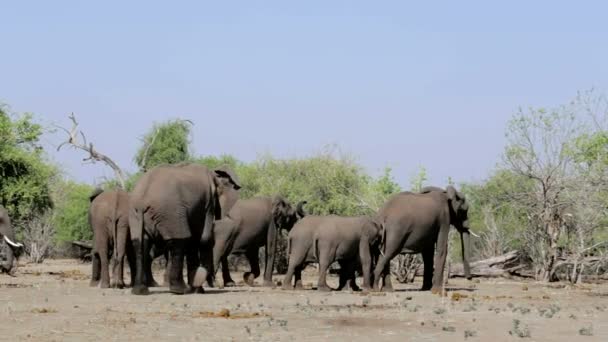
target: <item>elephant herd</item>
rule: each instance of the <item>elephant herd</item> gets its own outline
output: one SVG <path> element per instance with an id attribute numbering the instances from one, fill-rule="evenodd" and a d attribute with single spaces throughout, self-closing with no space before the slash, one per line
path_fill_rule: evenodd
<path id="1" fill-rule="evenodd" d="M 144 174 L 130 193 L 120 190 L 102 191 L 97 189 L 90 197 L 89 221 L 94 234 L 91 286 L 124 288 L 123 271 L 125 258 L 131 270 L 132 294 L 147 295 L 151 286 L 157 286 L 151 271 L 153 258 L 164 255 L 166 259 L 165 284 L 174 294 L 203 293 L 203 285 L 214 286 L 216 273 L 220 267 L 224 286 L 236 285 L 228 269 L 228 255 L 233 254 L 246 255 L 251 270 L 243 275 L 244 282 L 252 287 L 255 278 L 261 275 L 259 249 L 264 246 L 263 286 L 273 286 L 272 277 L 280 229 L 288 231 L 288 269 L 281 287 L 285 289 L 302 289 L 302 271 L 308 263 L 319 263 L 318 290 L 329 291 L 325 276 L 331 264 L 336 262 L 340 265 L 338 289 L 347 288 L 357 290 L 356 273 L 359 269 L 363 276 L 362 287 L 367 290 L 392 290 L 390 275 L 390 260 L 400 253 L 421 253 L 424 265 L 423 290 L 441 291 L 443 282 L 443 270 L 447 254 L 447 243 L 450 226 L 454 226 L 460 234 L 465 276 L 470 279 L 468 254 L 470 241 L 467 203 L 464 195 L 451 186 L 446 189 L 426 187 L 420 193 L 404 192 L 393 195 L 375 215 L 352 217 L 307 215 L 304 209 L 305 200 L 293 205 L 280 196 L 239 199 L 240 179 L 229 167 L 221 167 L 212 170 L 199 164 L 182 163 L 155 167 Z M 0 211 L 0 235 L 12 248 L 17 245 L 5 211 Z M 187 280 L 183 278 L 184 258 L 186 262 Z"/>

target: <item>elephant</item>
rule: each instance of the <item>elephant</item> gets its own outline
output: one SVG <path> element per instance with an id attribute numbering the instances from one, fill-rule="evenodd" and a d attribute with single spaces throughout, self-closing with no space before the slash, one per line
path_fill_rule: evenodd
<path id="1" fill-rule="evenodd" d="M 469 266 L 470 230 L 468 219 L 468 204 L 464 195 L 456 190 L 453 186 L 448 186 L 445 190 L 435 187 L 424 188 L 420 193 L 404 192 L 393 195 L 378 212 L 378 216 L 384 228 L 382 240 L 382 253 L 375 267 L 374 274 L 374 290 L 380 290 L 380 279 L 383 279 L 383 286 L 386 291 L 393 291 L 390 275 L 390 260 L 400 253 L 421 253 L 424 265 L 424 271 L 422 291 L 430 290 L 434 293 L 441 292 L 443 285 L 443 274 L 447 251 L 448 235 L 451 224 L 460 232 L 465 278 L 471 279 Z"/>
<path id="2" fill-rule="evenodd" d="M 222 266 L 222 273 L 224 286 L 234 286 L 235 284 L 230 275 L 227 258 L 231 253 L 238 254 L 245 254 L 251 266 L 251 271 L 243 274 L 244 281 L 252 287 L 254 279 L 260 275 L 259 254 L 259 249 L 265 245 L 265 266 L 263 278 L 263 286 L 273 286 L 272 275 L 276 251 L 276 245 L 280 229 L 290 230 L 297 221 L 306 215 L 303 208 L 305 201 L 299 202 L 295 208 L 279 195 L 273 198 L 267 197 L 257 197 L 249 199 L 238 200 L 229 212 L 227 217 L 217 222 L 214 231 L 215 242 L 213 251 L 214 259 L 214 273 L 219 267 L 220 261 Z"/>
<path id="3" fill-rule="evenodd" d="M 104 191 L 98 188 L 90 195 L 89 222 L 93 232 L 92 267 L 92 273 L 91 286 L 122 288 L 125 286 L 123 276 L 125 255 L 127 257 L 131 271 L 131 284 L 133 284 L 135 270 L 134 259 L 134 252 L 132 248 L 129 229 L 129 194 L 123 190 Z M 110 283 L 109 260 L 110 253 L 112 257 L 112 278 Z"/>
<path id="4" fill-rule="evenodd" d="M 214 169 L 216 174 L 225 175 L 222 177 L 217 177 L 219 184 L 217 188 L 218 190 L 219 203 L 221 211 L 220 215 L 220 219 L 226 217 L 230 210 L 239 199 L 239 191 L 241 187 L 239 178 L 227 165 L 223 165 Z M 153 259 L 161 255 L 164 255 L 166 262 L 166 268 L 164 278 L 164 286 L 170 287 L 169 273 L 171 272 L 168 271 L 171 266 L 171 261 L 168 256 L 167 250 L 158 244 L 153 248 L 152 255 Z M 210 285 L 213 285 L 213 276 L 214 272 L 208 272 L 207 280 Z M 150 274 L 151 283 L 155 285 L 156 283 Z M 212 265 L 206 265 L 207 269 L 211 269 Z"/>
<path id="5" fill-rule="evenodd" d="M 226 196 L 223 178 L 228 178 L 236 190 L 241 189 L 237 179 L 230 170 L 212 170 L 202 165 L 190 163 L 180 163 L 180 164 L 156 166 L 144 174 L 135 186 L 131 194 L 129 217 L 129 226 L 136 257 L 136 272 L 132 293 L 136 295 L 149 294 L 147 276 L 152 262 L 148 260 L 152 243 L 166 247 L 168 252 L 169 291 L 176 294 L 184 294 L 194 292 L 204 292 L 202 286 L 212 264 L 213 232 L 214 221 L 221 218 L 222 209 L 220 203 L 225 202 L 221 197 Z M 184 281 L 183 276 L 184 256 L 187 262 L 188 286 Z"/>
<path id="6" fill-rule="evenodd" d="M 340 277 L 338 290 L 344 289 L 347 284 L 354 290 L 358 290 L 355 281 L 355 272 L 358 266 L 362 266 L 363 278 L 363 288 L 367 290 L 371 289 L 372 282 L 373 260 L 382 235 L 382 226 L 376 219 L 367 216 L 349 217 L 332 215 L 328 216 L 309 216 L 297 223 L 289 234 L 288 242 L 289 264 L 283 284 L 283 289 L 302 288 L 301 273 L 306 264 L 315 261 L 319 263 L 319 276 L 317 289 L 321 291 L 327 291 L 331 290 L 326 282 L 326 274 L 330 265 L 336 260 L 340 265 Z M 295 283 L 293 287 L 291 281 L 295 274 Z"/>
<path id="7" fill-rule="evenodd" d="M 8 212 L 4 207 L 0 206 L 0 248 L 4 250 L 5 258 L 6 259 L 4 263 L 0 265 L 0 272 L 7 272 L 10 276 L 12 269 L 13 271 L 14 259 L 17 257 L 23 252 L 24 248 L 23 244 L 15 241 L 15 235 Z M 4 244 L 5 248 L 2 248 Z"/>

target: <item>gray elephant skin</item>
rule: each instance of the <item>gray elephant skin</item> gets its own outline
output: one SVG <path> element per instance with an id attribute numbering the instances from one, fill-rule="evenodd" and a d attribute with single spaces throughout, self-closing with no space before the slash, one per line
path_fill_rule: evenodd
<path id="1" fill-rule="evenodd" d="M 431 290 L 435 293 L 441 292 L 443 285 L 443 272 L 447 255 L 448 236 L 450 225 L 454 226 L 460 233 L 465 276 L 470 279 L 469 259 L 468 255 L 470 247 L 470 230 L 468 220 L 468 205 L 464 195 L 456 190 L 453 186 L 448 186 L 445 190 L 435 187 L 424 188 L 420 193 L 403 192 L 392 196 L 378 212 L 378 216 L 384 228 L 382 243 L 382 252 L 374 271 L 374 290 L 380 290 L 380 280 L 383 279 L 383 288 L 387 291 L 392 291 L 392 286 L 389 267 L 391 259 L 401 253 L 421 253 L 424 265 L 424 272 L 422 290 Z"/>
<path id="2" fill-rule="evenodd" d="M 131 284 L 133 284 L 135 270 L 134 259 L 134 252 L 131 245 L 129 227 L 129 194 L 122 190 L 103 191 L 102 189 L 97 189 L 90 195 L 89 222 L 93 232 L 92 267 L 92 273 L 91 286 L 122 288 L 126 285 L 123 278 L 124 270 L 124 260 L 126 256 L 131 270 Z M 112 277 L 110 281 L 110 266 L 112 270 Z M 112 263 L 110 264 L 110 254 Z"/>
<path id="3" fill-rule="evenodd" d="M 276 247 L 280 229 L 290 230 L 296 222 L 305 215 L 303 208 L 305 201 L 300 202 L 295 208 L 286 200 L 279 196 L 273 198 L 267 197 L 259 197 L 237 201 L 225 218 L 217 222 L 214 231 L 214 270 L 218 269 L 221 261 L 224 286 L 235 286 L 229 272 L 227 259 L 230 254 L 244 254 L 250 263 L 251 270 L 243 275 L 244 281 L 252 287 L 254 279 L 260 275 L 259 254 L 259 249 L 265 245 L 265 264 L 263 286 L 273 286 L 272 277 L 276 252 Z"/>
<path id="4" fill-rule="evenodd" d="M 12 226 L 10 218 L 7 211 L 4 207 L 0 206 L 0 249 L 4 244 L 5 255 L 6 261 L 2 264 L 0 264 L 0 271 L 10 274 L 13 268 L 15 257 L 19 256 L 24 249 L 24 245 L 20 243 L 16 242 L 15 234 Z"/>
<path id="5" fill-rule="evenodd" d="M 340 278 L 338 290 L 344 289 L 348 283 L 351 289 L 358 290 L 355 281 L 355 270 L 360 264 L 363 272 L 363 289 L 371 290 L 374 253 L 378 248 L 382 232 L 382 226 L 379 221 L 367 216 L 352 217 L 331 216 L 308 216 L 296 224 L 289 234 L 289 265 L 283 284 L 283 289 L 302 288 L 301 273 L 307 263 L 318 262 L 319 266 L 318 290 L 325 291 L 331 290 L 326 282 L 326 274 L 330 265 L 336 261 L 340 264 Z M 292 287 L 292 279 L 295 275 L 295 283 Z"/>
<path id="6" fill-rule="evenodd" d="M 149 255 L 152 242 L 157 242 L 167 247 L 168 253 L 169 288 L 172 293 L 183 294 L 195 291 L 202 292 L 202 285 L 212 264 L 213 228 L 214 221 L 221 218 L 221 197 L 224 191 L 222 178 L 229 178 L 237 190 L 241 187 L 230 172 L 218 170 L 213 171 L 202 165 L 187 163 L 158 166 L 146 172 L 138 182 L 131 194 L 129 218 L 130 230 L 136 257 L 136 272 L 132 293 L 138 295 L 149 294 L 146 275 L 150 266 Z M 188 285 L 185 284 L 183 277 L 184 256 L 187 262 Z"/>

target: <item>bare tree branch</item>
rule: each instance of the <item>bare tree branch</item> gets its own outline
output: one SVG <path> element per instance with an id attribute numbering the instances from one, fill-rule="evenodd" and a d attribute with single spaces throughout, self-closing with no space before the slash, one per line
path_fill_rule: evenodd
<path id="1" fill-rule="evenodd" d="M 57 147 L 57 151 L 60 151 L 63 146 L 68 145 L 75 149 L 78 149 L 88 153 L 88 157 L 84 158 L 83 161 L 94 163 L 97 161 L 102 162 L 112 168 L 120 184 L 121 188 L 125 189 L 125 181 L 126 179 L 125 174 L 116 162 L 115 162 L 109 157 L 101 153 L 94 148 L 93 143 L 88 143 L 85 134 L 78 129 L 78 123 L 73 112 L 69 117 L 72 122 L 72 126 L 70 130 L 63 127 L 55 126 L 67 133 L 68 139 Z M 81 139 L 78 138 L 80 134 Z"/>

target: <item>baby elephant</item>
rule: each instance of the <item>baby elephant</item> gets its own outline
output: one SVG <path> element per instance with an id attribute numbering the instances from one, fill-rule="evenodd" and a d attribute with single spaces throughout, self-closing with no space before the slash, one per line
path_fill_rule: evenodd
<path id="1" fill-rule="evenodd" d="M 354 278 L 355 270 L 360 263 L 362 267 L 363 275 L 363 288 L 367 290 L 371 289 L 372 279 L 372 266 L 373 256 L 377 251 L 381 236 L 382 225 L 369 217 L 364 216 L 358 217 L 343 217 L 331 215 L 333 216 L 308 216 L 296 224 L 289 235 L 289 264 L 283 285 L 284 289 L 292 288 L 291 279 L 295 274 L 296 281 L 295 288 L 301 287 L 301 272 L 306 264 L 315 261 L 319 263 L 318 291 L 330 291 L 326 281 L 326 274 L 330 265 L 336 261 L 341 265 L 339 290 L 343 288 L 349 281 L 351 288 L 356 289 Z"/>
<path id="2" fill-rule="evenodd" d="M 126 254 L 133 277 L 134 271 L 134 256 L 130 240 L 128 219 L 129 211 L 129 194 L 122 190 L 104 191 L 97 189 L 90 195 L 89 221 L 94 235 L 92 255 L 92 273 L 91 286 L 98 286 L 102 288 L 113 287 L 121 288 L 125 286 L 123 278 L 124 258 Z M 109 259 L 112 254 L 112 279 L 110 284 L 109 265 Z"/>

